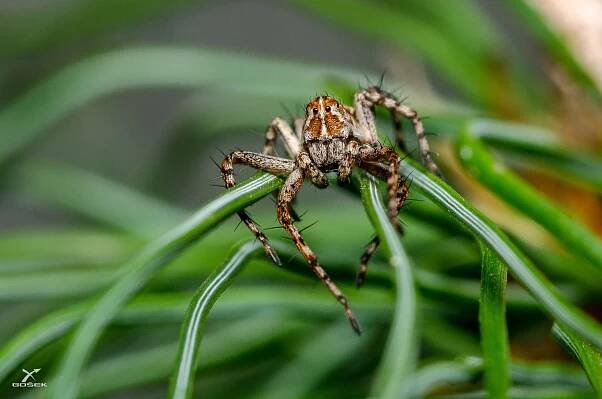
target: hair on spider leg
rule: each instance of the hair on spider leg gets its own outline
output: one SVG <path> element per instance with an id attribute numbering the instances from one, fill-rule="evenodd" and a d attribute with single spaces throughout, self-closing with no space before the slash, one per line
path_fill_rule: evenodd
<path id="1" fill-rule="evenodd" d="M 384 82 L 385 76 L 388 73 L 387 68 L 384 68 L 380 76 L 379 81 L 377 87 L 382 90 Z"/>
<path id="2" fill-rule="evenodd" d="M 235 231 L 236 232 L 239 227 L 243 222 L 243 221 L 241 218 L 238 223 L 236 225 L 233 231 Z"/>
<path id="3" fill-rule="evenodd" d="M 290 121 L 292 121 L 295 119 L 295 115 L 290 109 L 284 101 L 280 101 L 279 103 L 280 107 L 284 110 L 284 112 L 287 116 Z"/>
<path id="4" fill-rule="evenodd" d="M 311 228 L 316 225 L 319 221 L 320 220 L 317 220 L 313 222 L 299 230 L 299 233 L 301 233 Z"/>

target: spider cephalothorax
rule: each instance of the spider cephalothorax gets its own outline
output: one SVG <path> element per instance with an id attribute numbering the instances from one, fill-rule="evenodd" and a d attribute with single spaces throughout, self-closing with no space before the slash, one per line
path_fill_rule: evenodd
<path id="1" fill-rule="evenodd" d="M 313 99 L 309 102 L 306 108 L 306 117 L 303 126 L 303 139 L 307 150 L 310 156 L 317 166 L 323 171 L 335 170 L 343 159 L 348 141 L 353 135 L 353 122 L 352 115 L 332 97 L 326 96 L 320 96 Z"/>
<path id="2" fill-rule="evenodd" d="M 317 96 L 307 104 L 305 118 L 294 120 L 295 131 L 281 118 L 274 119 L 267 129 L 263 153 L 236 151 L 227 155 L 221 165 L 221 173 L 227 188 L 234 186 L 233 164 L 242 163 L 260 170 L 287 177 L 278 195 L 277 210 L 278 221 L 287 232 L 314 272 L 343 306 L 346 314 L 354 330 L 359 333 L 360 329 L 346 298 L 326 273 L 294 224 L 294 219 L 291 215 L 291 204 L 306 178 L 319 188 L 328 187 L 327 172 L 336 171 L 338 183 L 347 183 L 353 167 L 358 167 L 387 182 L 389 216 L 393 224 L 399 228 L 397 215 L 407 196 L 408 190 L 404 180 L 399 175 L 400 157 L 394 150 L 381 144 L 377 137 L 373 109 L 376 105 L 385 107 L 392 114 L 395 130 L 401 127 L 400 116 L 409 119 L 412 123 L 418 139 L 420 154 L 428 169 L 435 174 L 439 170 L 431 159 L 429 147 L 420 118 L 414 110 L 401 103 L 390 94 L 377 87 L 372 87 L 355 94 L 353 107 L 343 105 L 330 96 Z M 262 243 L 266 252 L 275 263 L 280 264 L 280 260 L 264 234 L 243 209 L 238 212 L 241 219 Z M 379 244 L 379 240 L 376 236 L 368 245 L 360 261 L 360 267 L 356 281 L 358 287 L 363 283 L 367 269 L 367 263 Z M 282 139 L 290 159 L 273 156 L 274 144 L 279 134 Z"/>

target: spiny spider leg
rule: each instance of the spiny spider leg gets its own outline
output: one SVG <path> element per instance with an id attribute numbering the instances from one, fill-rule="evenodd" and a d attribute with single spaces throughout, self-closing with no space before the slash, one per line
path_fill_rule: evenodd
<path id="1" fill-rule="evenodd" d="M 360 288 L 363 284 L 365 280 L 368 268 L 368 263 L 380 244 L 380 238 L 376 235 L 367 245 L 360 259 L 360 264 L 356 278 L 356 287 Z M 376 164 L 368 162 L 361 165 L 367 171 L 378 178 L 385 180 L 387 179 L 387 166 L 383 164 Z M 396 197 L 398 211 L 402 208 L 409 194 L 409 189 L 405 179 L 400 179 Z M 402 228 L 397 219 L 391 221 L 400 234 L 404 234 Z"/>
<path id="2" fill-rule="evenodd" d="M 288 155 L 291 159 L 295 159 L 301 149 L 301 136 L 297 126 L 303 123 L 303 118 L 301 121 L 295 120 L 295 131 L 291 128 L 287 122 L 278 117 L 274 118 L 266 130 L 264 147 L 262 153 L 268 155 L 274 155 L 274 149 L 277 138 L 280 136 L 282 140 Z M 294 209 L 292 203 L 289 209 L 295 221 L 301 221 L 299 214 Z M 277 198 L 277 192 L 274 192 L 272 197 Z"/>
<path id="3" fill-rule="evenodd" d="M 294 161 L 267 155 L 244 151 L 235 151 L 226 156 L 221 165 L 220 169 L 226 188 L 232 188 L 235 184 L 233 169 L 234 164 L 244 164 L 259 170 L 279 175 L 286 175 L 291 173 L 295 166 Z M 265 235 L 249 215 L 243 209 L 237 213 L 241 219 L 250 230 L 262 244 L 266 253 L 276 265 L 281 265 L 281 261 Z"/>
<path id="4" fill-rule="evenodd" d="M 361 331 L 359 324 L 349 306 L 348 300 L 342 293 L 320 265 L 316 256 L 305 242 L 298 229 L 294 226 L 293 221 L 288 209 L 288 206 L 302 186 L 304 180 L 304 176 L 301 169 L 297 167 L 288 177 L 279 194 L 278 200 L 277 213 L 279 222 L 288 233 L 291 238 L 300 252 L 307 261 L 315 274 L 319 277 L 339 303 L 344 307 L 344 311 L 354 331 L 359 335 Z"/>
<path id="5" fill-rule="evenodd" d="M 399 174 L 399 168 L 401 160 L 398 154 L 392 149 L 388 147 L 376 147 L 372 145 L 367 145 L 365 144 L 359 147 L 357 156 L 359 159 L 360 165 L 363 163 L 373 161 L 379 161 L 385 158 L 388 162 L 388 173 L 385 180 L 386 180 L 388 188 L 388 207 L 390 220 L 395 225 L 397 225 L 397 192 L 399 188 L 400 177 Z"/>
<path id="6" fill-rule="evenodd" d="M 401 118 L 398 113 L 394 111 L 390 111 L 390 115 L 392 119 L 393 123 L 393 127 L 395 135 L 395 142 L 399 149 L 405 153 L 407 153 L 407 149 L 405 143 L 403 135 L 403 124 Z"/>
<path id="7" fill-rule="evenodd" d="M 274 155 L 274 146 L 278 136 L 281 137 L 288 155 L 293 160 L 301 150 L 301 145 L 300 140 L 288 123 L 280 118 L 274 118 L 270 125 L 268 127 L 265 134 L 265 142 L 263 152 L 263 154 L 270 155 Z"/>
<path id="8" fill-rule="evenodd" d="M 440 176 L 440 171 L 434 162 L 431 157 L 430 147 L 424 131 L 424 127 L 420 118 L 415 110 L 401 103 L 391 94 L 384 91 L 378 87 L 371 87 L 355 95 L 356 109 L 356 117 L 361 126 L 364 128 L 367 142 L 373 143 L 377 142 L 376 128 L 373 114 L 369 109 L 375 105 L 379 105 L 384 107 L 391 112 L 394 112 L 408 119 L 412 122 L 418 142 L 420 151 L 421 158 L 429 171 Z"/>

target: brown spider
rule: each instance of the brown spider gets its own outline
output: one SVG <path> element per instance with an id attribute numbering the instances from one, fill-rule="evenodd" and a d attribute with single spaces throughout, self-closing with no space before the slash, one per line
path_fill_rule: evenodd
<path id="1" fill-rule="evenodd" d="M 388 204 L 390 221 L 399 229 L 397 215 L 407 196 L 408 190 L 404 180 L 399 175 L 400 158 L 394 150 L 381 144 L 377 136 L 373 110 L 376 105 L 382 106 L 391 112 L 398 139 L 401 126 L 400 115 L 411 121 L 417 136 L 422 160 L 431 172 L 438 173 L 438 168 L 432 160 L 421 120 L 414 110 L 396 100 L 393 96 L 377 87 L 371 87 L 354 95 L 354 107 L 347 106 L 328 96 L 315 97 L 307 104 L 305 118 L 294 120 L 295 132 L 283 119 L 275 118 L 267 129 L 263 154 L 238 150 L 226 156 L 221 165 L 221 173 L 227 189 L 235 185 L 233 164 L 244 164 L 265 172 L 288 177 L 278 194 L 277 207 L 278 221 L 287 232 L 313 271 L 342 305 L 353 329 L 360 335 L 360 327 L 351 310 L 348 301 L 320 265 L 316 256 L 306 243 L 295 225 L 291 210 L 291 204 L 306 178 L 319 188 L 326 188 L 329 183 L 325 173 L 336 171 L 338 184 L 347 184 L 353 167 L 358 167 L 387 182 L 389 199 Z M 243 209 L 237 214 L 260 241 L 268 255 L 277 265 L 280 261 L 264 233 Z M 364 281 L 368 262 L 380 243 L 376 236 L 368 245 L 361 259 L 356 282 L 359 288 Z M 291 159 L 273 156 L 274 144 L 279 134 Z"/>

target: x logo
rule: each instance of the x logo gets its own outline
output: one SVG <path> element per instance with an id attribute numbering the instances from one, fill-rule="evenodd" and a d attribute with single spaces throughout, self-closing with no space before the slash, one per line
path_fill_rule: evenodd
<path id="1" fill-rule="evenodd" d="M 34 378 L 33 374 L 38 372 L 42 369 L 37 368 L 39 369 L 34 369 L 34 370 L 30 372 L 24 369 L 21 370 L 26 374 L 24 378 L 23 378 L 21 382 L 23 383 L 27 381 L 31 376 L 35 382 L 35 376 Z"/>

